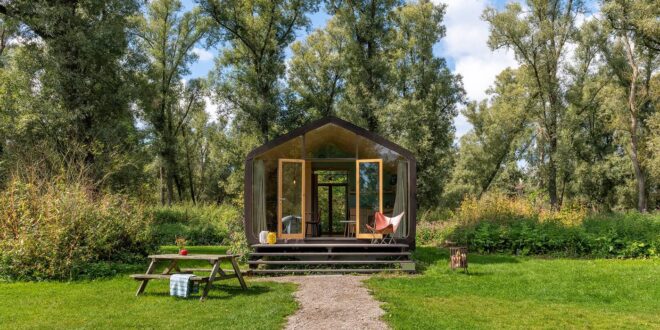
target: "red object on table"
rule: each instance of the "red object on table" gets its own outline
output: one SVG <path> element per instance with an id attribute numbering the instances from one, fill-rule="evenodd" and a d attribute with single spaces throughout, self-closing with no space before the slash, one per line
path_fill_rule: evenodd
<path id="1" fill-rule="evenodd" d="M 188 251 L 185 249 L 181 249 L 179 252 L 180 255 L 184 255 L 184 256 L 188 254 Z"/>

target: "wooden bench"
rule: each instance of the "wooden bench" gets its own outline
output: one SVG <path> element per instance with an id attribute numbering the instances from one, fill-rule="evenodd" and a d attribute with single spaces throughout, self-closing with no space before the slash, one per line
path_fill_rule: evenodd
<path id="1" fill-rule="evenodd" d="M 247 288 L 241 272 L 236 261 L 237 255 L 216 255 L 204 254 L 192 255 L 165 254 L 161 255 L 150 255 L 151 262 L 145 274 L 134 274 L 129 277 L 141 282 L 136 294 L 137 296 L 144 292 L 149 280 L 169 280 L 174 270 L 178 273 L 209 272 L 209 276 L 194 276 L 189 279 L 195 282 L 206 283 L 199 301 L 205 300 L 211 287 L 212 282 L 225 279 L 233 278 L 237 278 L 242 288 L 246 290 Z M 182 260 L 201 260 L 210 262 L 213 268 L 178 268 L 178 262 Z M 156 266 L 160 261 L 170 261 L 165 270 L 160 274 L 154 274 Z M 227 271 L 220 269 L 220 263 L 225 260 L 230 261 L 232 265 L 233 271 Z"/>

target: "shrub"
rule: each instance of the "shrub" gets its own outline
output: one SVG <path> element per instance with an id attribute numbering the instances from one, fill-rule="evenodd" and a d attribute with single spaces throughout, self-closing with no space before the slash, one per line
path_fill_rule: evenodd
<path id="1" fill-rule="evenodd" d="M 442 244 L 446 239 L 466 245 L 472 250 L 484 253 L 504 253 L 522 255 L 547 255 L 633 258 L 657 256 L 660 245 L 660 214 L 622 213 L 600 214 L 588 215 L 585 209 L 579 205 L 568 205 L 560 211 L 553 211 L 527 200 L 492 194 L 485 196 L 481 199 L 469 198 L 464 201 L 452 219 L 436 224 L 419 223 L 417 240 L 422 244 Z"/>
<path id="2" fill-rule="evenodd" d="M 162 245 L 172 245 L 177 237 L 184 237 L 189 245 L 212 245 L 229 244 L 229 221 L 240 217 L 240 213 L 239 209 L 229 204 L 217 205 L 213 204 L 203 205 L 196 205 L 189 203 L 183 203 L 170 206 L 164 206 L 152 207 L 149 211 L 153 216 L 154 220 L 153 233 L 155 240 Z"/>
<path id="3" fill-rule="evenodd" d="M 240 260 L 244 262 L 247 261 L 248 254 L 250 251 L 250 247 L 247 241 L 245 234 L 244 228 L 245 223 L 243 217 L 238 216 L 230 219 L 228 223 L 229 231 L 229 252 L 235 254 L 240 254 L 241 256 Z"/>
<path id="4" fill-rule="evenodd" d="M 38 280 L 43 279 L 64 279 L 87 278 L 116 274 L 116 267 L 103 263 L 110 262 L 132 262 L 138 258 L 142 258 L 156 247 L 149 231 L 151 218 L 146 215 L 141 205 L 123 196 L 96 192 L 83 182 L 65 182 L 61 180 L 44 181 L 21 179 L 12 179 L 0 195 L 0 276 L 16 279 Z"/>

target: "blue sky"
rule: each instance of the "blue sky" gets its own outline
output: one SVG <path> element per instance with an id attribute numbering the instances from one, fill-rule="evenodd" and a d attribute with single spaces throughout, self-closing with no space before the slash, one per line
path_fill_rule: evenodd
<path id="1" fill-rule="evenodd" d="M 447 35 L 434 47 L 434 51 L 437 56 L 445 58 L 450 68 L 453 72 L 462 76 L 467 95 L 470 100 L 479 100 L 486 97 L 486 89 L 493 83 L 495 76 L 505 68 L 510 66 L 515 67 L 517 64 L 511 52 L 501 51 L 492 52 L 486 45 L 488 34 L 488 25 L 479 18 L 486 6 L 494 6 L 500 8 L 508 1 L 504 0 L 447 0 L 443 1 L 435 0 L 448 5 L 444 23 L 447 29 Z M 202 49 L 201 45 L 193 50 L 198 54 L 199 59 L 190 66 L 191 73 L 185 78 L 206 77 L 213 68 L 215 58 L 218 54 L 218 49 Z M 330 17 L 321 5 L 320 11 L 310 15 L 312 30 L 324 27 Z M 458 138 L 469 130 L 471 125 L 460 114 L 454 121 Z M 207 110 L 211 116 L 215 118 L 216 105 L 208 104 Z M 307 34 L 306 30 L 297 31 L 297 38 L 303 41 Z M 193 7 L 193 0 L 184 0 L 183 4 L 188 9 Z"/>

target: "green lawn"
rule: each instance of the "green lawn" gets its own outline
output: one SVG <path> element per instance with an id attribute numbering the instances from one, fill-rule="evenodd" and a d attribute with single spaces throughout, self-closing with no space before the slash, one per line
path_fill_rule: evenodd
<path id="1" fill-rule="evenodd" d="M 65 329 L 77 328 L 98 329 L 146 328 L 173 329 L 190 329 L 194 328 L 219 329 L 281 329 L 286 317 L 298 309 L 292 295 L 295 289 L 295 285 L 257 282 L 248 281 L 249 291 L 243 291 L 236 280 L 218 281 L 205 302 L 200 303 L 197 298 L 185 299 L 169 297 L 168 281 L 150 281 L 144 296 L 134 297 L 138 284 L 124 274 L 111 279 L 78 282 L 0 283 L 0 329 L 44 328 Z M 223 248 L 195 247 L 188 249 L 193 253 L 223 253 Z M 175 248 L 164 248 L 164 252 L 172 252 Z M 222 267 L 230 270 L 229 264 Z M 147 261 L 141 271 L 146 270 Z"/>
<path id="2" fill-rule="evenodd" d="M 422 275 L 406 277 L 378 276 L 366 281 L 376 298 L 385 302 L 386 321 L 397 329 L 481 328 L 485 329 L 508 328 L 656 328 L 660 328 L 660 260 L 581 260 L 526 258 L 499 256 L 484 256 L 470 255 L 469 275 L 448 270 L 448 252 L 434 248 L 417 248 L 416 257 L 423 270 Z"/>
<path id="3" fill-rule="evenodd" d="M 407 276 L 381 275 L 368 280 L 367 284 L 377 298 L 385 303 L 386 321 L 398 329 L 486 328 L 660 328 L 660 260 L 581 260 L 526 258 L 470 255 L 470 275 L 450 271 L 447 266 L 448 256 L 446 252 L 433 248 L 418 248 L 416 256 L 422 275 Z M 0 329 L 31 328 L 162 328 L 280 329 L 286 318 L 297 309 L 293 296 L 294 285 L 248 281 L 249 291 L 242 291 L 235 280 L 220 281 L 211 292 L 208 300 L 201 304 L 196 298 L 180 299 L 168 297 L 168 281 L 151 281 L 144 296 L 134 297 L 137 283 L 124 274 L 111 279 L 72 282 L 0 283 Z M 226 249 L 215 247 L 192 247 L 190 253 L 222 253 Z M 176 247 L 163 247 L 163 252 L 174 252 Z M 146 261 L 137 268 L 143 270 L 148 266 Z"/>

